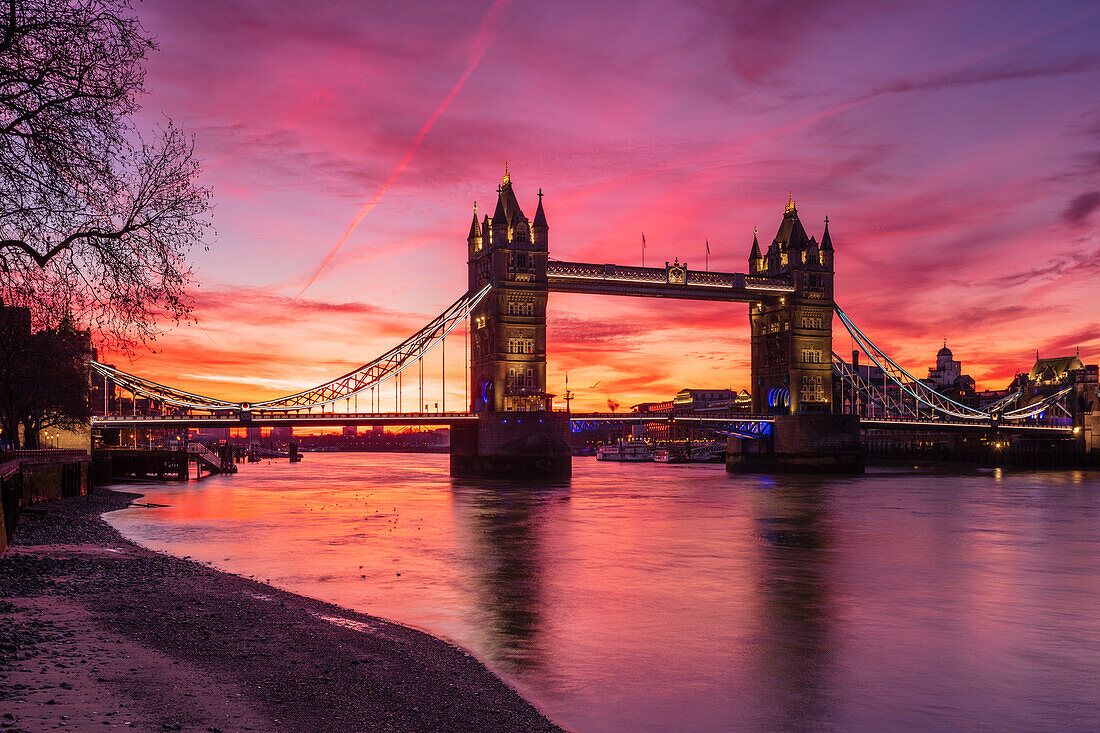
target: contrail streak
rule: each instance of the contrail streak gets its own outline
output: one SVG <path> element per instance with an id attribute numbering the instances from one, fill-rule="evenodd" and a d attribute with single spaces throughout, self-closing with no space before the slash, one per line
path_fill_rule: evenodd
<path id="1" fill-rule="evenodd" d="M 496 0 L 481 23 L 478 33 L 471 45 L 468 62 L 463 74 L 422 128 L 403 158 L 386 181 L 376 192 L 372 198 L 362 205 L 350 221 L 340 238 L 325 257 L 309 280 L 293 298 L 297 300 L 310 288 L 332 260 L 361 222 L 380 201 L 407 167 L 422 141 L 435 123 L 454 99 L 478 65 L 493 38 L 502 26 L 508 7 L 513 0 Z"/>

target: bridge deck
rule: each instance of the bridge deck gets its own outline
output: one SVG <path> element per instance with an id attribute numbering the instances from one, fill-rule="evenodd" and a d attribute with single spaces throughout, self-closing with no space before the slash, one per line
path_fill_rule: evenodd
<path id="1" fill-rule="evenodd" d="M 92 418 L 92 429 L 114 428 L 136 428 L 231 427 L 333 427 L 349 425 L 364 426 L 412 426 L 416 425 L 445 426 L 477 420 L 477 415 L 467 412 L 447 412 L 443 413 L 366 413 L 282 414 L 267 415 L 257 413 L 248 418 L 231 415 L 106 416 L 96 416 Z"/>
<path id="2" fill-rule="evenodd" d="M 548 286 L 550 291 L 611 295 L 737 302 L 751 302 L 765 295 L 780 295 L 793 292 L 794 286 L 785 278 L 751 276 L 740 273 L 705 272 L 684 270 L 682 282 L 671 281 L 670 270 L 666 268 L 651 268 L 601 264 L 552 261 L 547 264 Z"/>
<path id="3" fill-rule="evenodd" d="M 860 429 L 877 429 L 901 431 L 948 432 L 965 432 L 979 430 L 995 430 L 1008 433 L 1033 434 L 1046 434 L 1058 436 L 1067 436 L 1075 434 L 1073 426 L 1031 423 L 1019 423 L 1003 422 L 995 424 L 988 420 L 933 420 L 918 418 L 864 418 L 860 419 Z"/>
<path id="4" fill-rule="evenodd" d="M 347 425 L 366 426 L 445 426 L 476 421 L 478 414 L 470 412 L 447 412 L 443 413 L 352 413 L 298 414 L 282 413 L 270 415 L 254 414 L 248 419 L 233 415 L 97 416 L 92 418 L 92 429 L 125 428 L 151 428 L 155 429 L 221 427 L 334 427 Z M 988 421 L 955 421 L 908 418 L 861 418 L 860 429 L 955 432 L 960 431 L 993 430 L 1010 433 L 1072 436 L 1074 428 L 1067 425 L 999 423 L 995 425 Z M 656 413 L 570 413 L 570 419 L 575 422 L 614 424 L 674 423 L 711 427 L 732 423 L 772 424 L 775 416 L 735 413 L 716 415 L 672 415 Z"/>

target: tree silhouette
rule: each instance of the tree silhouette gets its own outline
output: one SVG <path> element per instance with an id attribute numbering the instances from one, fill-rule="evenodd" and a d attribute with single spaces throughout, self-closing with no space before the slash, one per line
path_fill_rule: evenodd
<path id="1" fill-rule="evenodd" d="M 192 275 L 184 257 L 208 230 L 209 191 L 196 183 L 199 166 L 194 157 L 193 140 L 168 120 L 145 138 L 131 121 L 144 90 L 144 58 L 155 43 L 144 33 L 127 0 L 0 0 L 0 275 L 0 297 L 6 304 L 30 307 L 38 326 L 55 327 L 64 313 L 75 313 L 101 336 L 127 349 L 145 343 L 156 335 L 158 319 L 185 319 L 192 308 L 186 291 Z"/>
<path id="2" fill-rule="evenodd" d="M 89 333 L 75 330 L 70 319 L 64 317 L 59 327 L 31 333 L 30 318 L 25 309 L 0 307 L 0 427 L 5 441 L 16 441 L 22 426 L 23 448 L 38 448 L 38 432 L 50 428 L 87 428 L 91 412 L 89 402 L 90 373 L 89 362 L 91 344 Z"/>

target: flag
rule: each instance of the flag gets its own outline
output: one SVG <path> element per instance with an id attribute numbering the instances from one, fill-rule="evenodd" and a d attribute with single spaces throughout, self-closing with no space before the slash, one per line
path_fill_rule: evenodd
<path id="1" fill-rule="evenodd" d="M 709 237 L 706 241 L 706 254 L 708 255 L 710 254 L 709 239 Z"/>
<path id="2" fill-rule="evenodd" d="M 644 233 L 642 233 L 642 245 L 643 251 L 644 251 L 646 244 Z"/>

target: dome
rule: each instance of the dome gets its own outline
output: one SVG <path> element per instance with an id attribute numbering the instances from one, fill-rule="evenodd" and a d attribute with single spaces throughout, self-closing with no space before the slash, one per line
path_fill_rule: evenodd
<path id="1" fill-rule="evenodd" d="M 953 355 L 950 349 L 948 349 L 945 342 L 944 346 L 939 350 L 937 354 L 937 358 L 945 357 L 948 359 L 952 359 Z"/>

